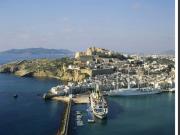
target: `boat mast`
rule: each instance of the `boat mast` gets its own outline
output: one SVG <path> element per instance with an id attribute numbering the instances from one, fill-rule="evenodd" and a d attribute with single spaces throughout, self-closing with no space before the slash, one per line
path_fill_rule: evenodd
<path id="1" fill-rule="evenodd" d="M 119 80 L 118 73 L 117 71 L 117 84 L 116 89 L 118 90 L 119 89 L 118 84 L 119 86 L 118 78 Z"/>
<path id="2" fill-rule="evenodd" d="M 140 89 L 140 71 L 139 70 L 140 66 L 138 66 L 138 89 Z"/>
<path id="3" fill-rule="evenodd" d="M 149 66 L 148 69 L 148 80 L 150 78 L 149 75 Z M 150 87 L 149 83 L 148 82 L 148 87 Z"/>
<path id="4" fill-rule="evenodd" d="M 129 68 L 129 63 L 128 65 L 128 89 L 130 89 L 130 81 Z"/>

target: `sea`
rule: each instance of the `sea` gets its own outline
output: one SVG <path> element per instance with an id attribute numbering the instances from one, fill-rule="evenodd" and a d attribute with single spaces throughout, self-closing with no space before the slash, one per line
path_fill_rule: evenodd
<path id="1" fill-rule="evenodd" d="M 108 97 L 107 100 L 108 100 L 109 112 L 107 118 L 103 120 L 95 119 L 95 123 L 87 123 L 87 111 L 88 105 L 84 104 L 77 105 L 73 105 L 71 110 L 69 132 L 70 135 L 175 135 L 175 93 L 163 93 L 161 94 L 151 95 L 145 96 L 123 97 Z M 32 78 L 18 77 L 11 74 L 0 74 L 0 135 L 55 135 L 61 123 L 62 115 L 64 109 L 64 105 L 62 102 L 52 101 L 44 101 L 41 95 L 52 87 L 62 83 L 59 81 L 54 79 L 40 78 Z M 18 56 L 4 55 L 0 57 L 0 64 L 16 60 L 30 59 L 37 58 L 58 58 L 62 56 L 41 56 Z M 77 110 L 82 112 L 83 116 L 82 118 L 84 125 L 82 126 L 77 126 L 76 121 L 76 117 L 75 113 Z M 13 95 L 18 93 L 18 98 L 14 99 Z"/>

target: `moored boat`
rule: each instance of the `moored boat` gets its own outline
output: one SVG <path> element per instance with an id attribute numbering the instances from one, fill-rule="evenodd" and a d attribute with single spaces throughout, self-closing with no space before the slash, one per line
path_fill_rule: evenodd
<path id="1" fill-rule="evenodd" d="M 96 85 L 96 89 L 90 94 L 90 102 L 92 110 L 94 115 L 99 118 L 102 119 L 107 117 L 108 109 L 107 102 L 101 93 L 99 89 L 99 87 L 100 86 Z"/>

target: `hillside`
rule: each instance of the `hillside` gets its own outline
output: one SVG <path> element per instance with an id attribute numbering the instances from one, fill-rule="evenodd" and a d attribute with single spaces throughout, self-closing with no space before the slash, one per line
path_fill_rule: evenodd
<path id="1" fill-rule="evenodd" d="M 0 66 L 0 73 L 12 73 L 18 76 L 25 77 L 45 77 L 54 78 L 66 81 L 82 81 L 87 75 L 88 74 L 77 72 L 79 71 L 71 70 L 67 70 L 68 66 L 73 64 L 73 59 L 66 57 L 62 58 L 53 60 L 47 59 L 39 59 L 27 60 L 17 61 L 6 64 Z"/>

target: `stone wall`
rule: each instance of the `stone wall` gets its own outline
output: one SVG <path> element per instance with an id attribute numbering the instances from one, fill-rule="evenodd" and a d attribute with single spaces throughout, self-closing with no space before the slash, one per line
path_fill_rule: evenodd
<path id="1" fill-rule="evenodd" d="M 93 69 L 92 72 L 92 76 L 106 74 L 111 74 L 115 72 L 114 69 L 115 68 L 108 68 L 106 69 Z"/>

